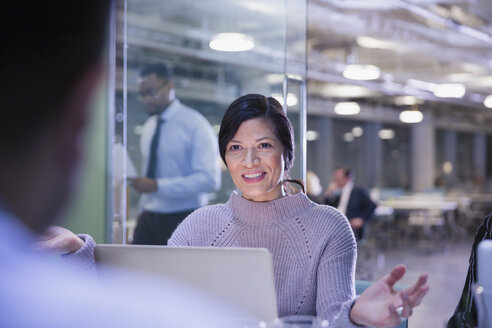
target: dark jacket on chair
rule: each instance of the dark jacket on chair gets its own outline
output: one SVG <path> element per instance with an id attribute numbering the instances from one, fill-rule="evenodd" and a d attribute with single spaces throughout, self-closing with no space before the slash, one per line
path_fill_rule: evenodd
<path id="1" fill-rule="evenodd" d="M 364 220 L 364 225 L 368 223 L 372 219 L 376 204 L 372 201 L 367 193 L 363 188 L 354 186 L 350 194 L 349 200 L 347 206 L 346 215 L 349 220 L 353 218 L 359 217 Z M 325 199 L 325 204 L 335 207 L 339 207 L 338 206 L 340 202 L 341 194 L 334 197 Z M 355 236 L 359 240 L 363 235 L 364 226 L 363 228 L 354 231 Z"/>
<path id="2" fill-rule="evenodd" d="M 469 261 L 469 266 L 467 275 L 461 297 L 453 316 L 449 319 L 447 327 L 450 328 L 472 328 L 477 326 L 477 307 L 474 299 L 473 290 L 473 285 L 476 281 L 476 277 L 477 265 L 476 267 L 477 258 L 476 251 L 479 243 L 484 240 L 488 239 L 492 239 L 492 213 L 489 213 L 481 224 L 476 233 Z"/>

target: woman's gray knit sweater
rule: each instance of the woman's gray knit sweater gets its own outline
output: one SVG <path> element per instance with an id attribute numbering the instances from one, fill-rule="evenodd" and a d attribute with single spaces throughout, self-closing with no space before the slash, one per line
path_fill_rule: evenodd
<path id="1" fill-rule="evenodd" d="M 273 255 L 276 288 L 279 316 L 298 315 L 316 315 L 328 320 L 331 328 L 359 327 L 350 321 L 349 314 L 355 298 L 354 281 L 356 258 L 356 243 L 347 219 L 337 210 L 332 207 L 313 203 L 302 193 L 267 202 L 254 202 L 246 200 L 234 191 L 226 204 L 206 206 L 195 211 L 180 224 L 168 242 L 169 246 L 266 247 Z M 94 266 L 94 242 L 89 235 L 81 235 L 86 242 L 83 248 L 75 253 L 63 256 L 66 261 L 85 270 Z"/>
<path id="2" fill-rule="evenodd" d="M 349 313 L 355 296 L 354 287 L 354 279 L 356 259 L 356 243 L 347 219 L 337 210 L 328 206 L 318 205 L 310 201 L 307 196 L 301 193 L 268 202 L 252 202 L 241 197 L 238 193 L 234 192 L 226 204 L 206 206 L 195 211 L 182 222 L 169 240 L 168 245 L 173 246 L 257 247 L 267 248 L 273 256 L 279 316 L 296 315 L 317 315 L 330 321 L 330 327 L 357 327 L 349 320 Z"/>

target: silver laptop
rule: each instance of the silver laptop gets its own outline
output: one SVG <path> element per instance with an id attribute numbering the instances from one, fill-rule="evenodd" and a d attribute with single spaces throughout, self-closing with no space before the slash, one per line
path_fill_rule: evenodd
<path id="1" fill-rule="evenodd" d="M 277 309 L 272 258 L 268 250 L 256 248 L 185 247 L 152 246 L 134 245 L 109 245 L 101 244 L 96 246 L 95 251 L 96 263 L 125 268 L 175 280 L 199 289 L 233 303 L 253 314 L 259 319 L 269 322 L 277 318 Z"/>

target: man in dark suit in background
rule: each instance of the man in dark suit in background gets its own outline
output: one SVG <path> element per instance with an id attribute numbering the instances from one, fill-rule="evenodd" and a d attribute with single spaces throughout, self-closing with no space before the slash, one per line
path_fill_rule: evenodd
<path id="1" fill-rule="evenodd" d="M 333 176 L 333 180 L 329 185 L 326 192 L 325 204 L 335 207 L 346 215 L 354 232 L 356 239 L 359 240 L 363 237 L 364 226 L 372 218 L 376 205 L 370 198 L 364 188 L 354 186 L 352 179 L 352 171 L 347 167 L 340 167 L 335 170 Z"/>

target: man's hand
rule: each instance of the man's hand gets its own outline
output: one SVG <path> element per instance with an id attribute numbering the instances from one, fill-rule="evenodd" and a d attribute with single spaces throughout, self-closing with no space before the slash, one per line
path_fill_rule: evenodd
<path id="1" fill-rule="evenodd" d="M 35 246 L 35 248 L 42 251 L 46 251 L 53 252 L 59 254 L 65 254 L 72 253 L 77 251 L 84 246 L 84 241 L 72 232 L 71 231 L 59 226 L 50 226 L 46 231 L 46 233 L 39 238 L 39 242 Z"/>
<path id="2" fill-rule="evenodd" d="M 137 191 L 141 193 L 149 193 L 156 192 L 157 190 L 158 185 L 156 180 L 145 177 L 138 177 L 136 178 L 129 178 L 128 180 L 131 186 L 132 187 Z"/>
<path id="3" fill-rule="evenodd" d="M 324 193 L 324 196 L 327 197 L 332 197 L 339 189 L 338 185 L 334 182 L 330 182 Z"/>
<path id="4" fill-rule="evenodd" d="M 396 309 L 402 306 L 401 317 L 408 318 L 412 313 L 414 307 L 418 306 L 430 288 L 427 284 L 427 274 L 422 274 L 414 285 L 402 291 L 395 291 L 392 286 L 403 277 L 406 269 L 404 265 L 398 265 L 393 268 L 391 272 L 379 280 L 374 283 L 362 293 L 356 301 L 350 313 L 350 319 L 355 323 L 361 325 L 379 327 L 392 327 L 397 326 L 400 322 L 400 316 Z"/>
<path id="5" fill-rule="evenodd" d="M 362 228 L 363 224 L 364 224 L 364 220 L 362 218 L 358 217 L 354 218 L 349 219 L 350 224 L 353 229 L 356 230 Z"/>

